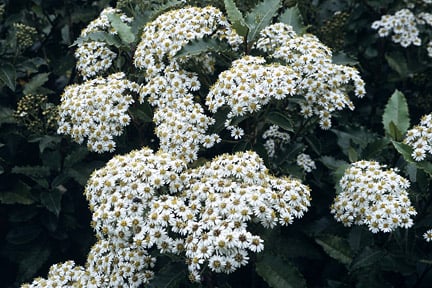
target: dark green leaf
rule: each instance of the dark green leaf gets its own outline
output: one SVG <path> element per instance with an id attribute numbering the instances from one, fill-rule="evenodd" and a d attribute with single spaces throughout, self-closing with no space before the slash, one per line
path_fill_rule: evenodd
<path id="1" fill-rule="evenodd" d="M 256 262 L 256 271 L 265 281 L 270 287 L 277 288 L 285 288 L 306 287 L 306 282 L 302 275 L 294 265 L 289 262 L 282 260 L 278 255 L 274 255 L 267 253 L 263 255 L 263 257 Z"/>
<path id="2" fill-rule="evenodd" d="M 44 191 L 40 196 L 41 204 L 45 207 L 51 212 L 58 216 L 61 210 L 61 201 L 62 195 L 61 191 L 57 190 L 58 189 L 54 189 L 51 191 Z"/>
<path id="3" fill-rule="evenodd" d="M 392 142 L 392 143 L 396 150 L 401 154 L 405 161 L 406 161 L 413 164 L 419 169 L 420 169 L 429 174 L 432 175 L 432 163 L 428 161 L 422 160 L 424 161 L 415 161 L 412 156 L 413 149 L 408 145 L 404 143 L 393 141 Z"/>
<path id="4" fill-rule="evenodd" d="M 249 28 L 246 23 L 245 19 L 233 0 L 224 0 L 224 3 L 228 18 L 232 25 L 232 26 L 240 36 L 244 37 L 248 34 Z"/>
<path id="5" fill-rule="evenodd" d="M 294 31 L 298 34 L 302 34 L 305 32 L 306 28 L 304 25 L 300 10 L 299 9 L 297 5 L 292 7 L 288 8 L 279 16 L 278 20 L 279 22 L 287 24 L 293 27 Z"/>
<path id="6" fill-rule="evenodd" d="M 42 228 L 38 225 L 34 224 L 22 224 L 24 225 L 14 226 L 12 228 L 6 236 L 6 240 L 10 243 L 12 244 L 19 245 L 31 242 L 32 241 L 38 237 L 41 233 L 42 232 Z"/>
<path id="7" fill-rule="evenodd" d="M 393 122 L 402 135 L 408 130 L 410 125 L 410 121 L 407 101 L 403 93 L 397 90 L 395 90 L 386 105 L 382 119 L 382 121 L 386 134 L 391 135 L 390 123 Z"/>
<path id="8" fill-rule="evenodd" d="M 271 112 L 266 115 L 266 122 L 276 125 L 287 131 L 293 132 L 294 130 L 294 125 L 292 122 L 292 120 L 282 113 L 278 112 Z"/>
<path id="9" fill-rule="evenodd" d="M 351 249 L 356 252 L 361 250 L 368 245 L 372 244 L 373 240 L 372 235 L 369 230 L 368 230 L 363 226 L 353 226 L 350 230 L 348 237 L 348 239 Z"/>
<path id="10" fill-rule="evenodd" d="M 50 175 L 50 170 L 48 167 L 42 166 L 16 166 L 12 168 L 12 173 L 18 174 L 22 174 L 33 178 L 42 177 L 46 177 Z"/>
<path id="11" fill-rule="evenodd" d="M 13 91 L 15 91 L 16 81 L 16 70 L 14 66 L 12 64 L 8 63 L 1 63 L 0 66 L 0 80 L 2 84 L 7 86 L 8 87 Z"/>
<path id="12" fill-rule="evenodd" d="M 356 257 L 355 257 L 350 267 L 351 271 L 363 268 L 372 267 L 378 262 L 381 260 L 384 255 L 384 253 L 380 250 L 376 249 L 372 249 L 368 247 L 367 247 Z"/>
<path id="13" fill-rule="evenodd" d="M 14 110 L 11 109 L 6 107 L 1 107 L 0 105 L 0 126 L 3 124 L 9 124 L 16 123 L 16 120 L 14 116 Z"/>
<path id="14" fill-rule="evenodd" d="M 352 252 L 350 248 L 347 240 L 338 236 L 334 235 L 322 235 L 315 239 L 315 240 L 323 249 L 329 256 L 337 260 L 343 264 L 348 265 L 352 262 Z"/>
<path id="15" fill-rule="evenodd" d="M 18 269 L 18 276 L 19 274 L 18 280 L 21 282 L 27 280 L 35 274 L 42 266 L 48 259 L 51 252 L 51 249 L 49 245 L 45 243 L 36 243 L 33 249 L 29 250 L 24 260 L 20 262 Z"/>
<path id="16" fill-rule="evenodd" d="M 404 56 L 400 53 L 394 53 L 392 54 L 387 54 L 386 53 L 385 58 L 387 62 L 392 69 L 398 73 L 401 78 L 406 78 L 408 75 L 408 71 L 409 71 L 407 63 Z"/>
<path id="17" fill-rule="evenodd" d="M 93 42 L 91 41 L 103 42 L 116 47 L 121 47 L 122 45 L 118 38 L 114 35 L 104 32 L 92 32 L 85 36 L 79 37 L 71 46 L 81 45 L 86 42 Z"/>
<path id="18" fill-rule="evenodd" d="M 18 204 L 29 205 L 34 203 L 36 199 L 35 198 L 31 192 L 31 187 L 21 181 L 16 181 L 14 184 L 13 190 L 9 192 L 4 192 L 4 191 L 0 193 L 0 202 L 3 204 Z"/>
<path id="19" fill-rule="evenodd" d="M 147 287 L 152 288 L 173 288 L 180 287 L 180 284 L 186 280 L 187 276 L 186 272 L 182 263 L 175 262 L 171 262 L 164 265 L 164 267 L 156 273 L 154 277 L 150 283 Z"/>
<path id="20" fill-rule="evenodd" d="M 25 205 L 27 206 L 22 206 L 14 208 L 13 210 L 9 211 L 8 216 L 8 220 L 11 222 L 27 222 L 35 217 L 39 214 L 40 209 L 34 206 L 36 205 Z"/>
<path id="21" fill-rule="evenodd" d="M 149 123 L 153 121 L 153 112 L 151 107 L 148 103 L 147 101 L 135 107 L 131 107 L 129 110 L 129 111 L 135 119 L 136 118 L 141 121 Z"/>
<path id="22" fill-rule="evenodd" d="M 359 161 L 358 160 L 358 154 L 356 150 L 352 147 L 349 147 L 348 152 L 348 156 L 349 160 L 351 163 Z"/>
<path id="23" fill-rule="evenodd" d="M 334 54 L 332 57 L 332 62 L 335 64 L 342 65 L 346 65 L 353 66 L 358 64 L 358 61 L 350 57 L 344 53 L 342 52 L 341 52 Z"/>
<path id="24" fill-rule="evenodd" d="M 252 43 L 256 41 L 259 36 L 260 32 L 271 23 L 273 18 L 277 13 L 282 4 L 280 0 L 264 0 L 256 5 L 253 10 L 248 13 L 245 18 L 246 24 L 250 28 L 248 33 L 247 38 L 248 43 Z"/>
<path id="25" fill-rule="evenodd" d="M 117 31 L 120 38 L 124 43 L 129 44 L 134 42 L 135 40 L 135 36 L 132 32 L 131 27 L 126 24 L 126 23 L 122 22 L 120 16 L 117 14 L 109 14 L 107 16 L 113 28 Z"/>
<path id="26" fill-rule="evenodd" d="M 227 51 L 231 48 L 228 43 L 214 38 L 210 38 L 206 37 L 208 38 L 203 38 L 197 39 L 190 41 L 187 45 L 183 46 L 181 50 L 173 58 L 182 57 L 189 57 L 201 55 L 201 54 L 211 52 L 220 52 Z"/>
<path id="27" fill-rule="evenodd" d="M 37 74 L 33 77 L 31 79 L 24 87 L 23 92 L 25 95 L 35 93 L 37 93 L 38 88 L 39 88 L 45 84 L 48 81 L 50 73 L 41 73 Z"/>

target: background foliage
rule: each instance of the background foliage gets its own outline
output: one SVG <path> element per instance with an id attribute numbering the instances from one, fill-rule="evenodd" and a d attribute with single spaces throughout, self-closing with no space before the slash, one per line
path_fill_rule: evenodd
<path id="1" fill-rule="evenodd" d="M 294 141 L 272 162 L 264 157 L 273 174 L 300 176 L 312 189 L 312 207 L 305 217 L 288 227 L 262 231 L 266 249 L 247 266 L 230 275 L 215 275 L 204 280 L 204 286 L 212 287 L 428 287 L 432 277 L 432 248 L 420 236 L 432 225 L 430 179 L 431 171 L 426 164 L 413 164 L 405 147 L 400 143 L 404 132 L 423 115 L 432 112 L 432 61 L 420 47 L 404 49 L 377 35 L 369 26 L 382 15 L 394 12 L 395 1 L 364 0 L 341 1 L 337 0 L 307 1 L 284 1 L 280 13 L 296 4 L 306 28 L 334 51 L 336 62 L 355 64 L 367 85 L 366 97 L 355 102 L 356 110 L 341 112 L 335 119 L 331 131 L 313 130 L 304 135 L 307 151 L 316 162 L 318 168 L 308 175 L 293 164 L 294 158 L 305 147 Z M 0 19 L 0 204 L 0 282 L 7 287 L 14 287 L 37 276 L 45 276 L 51 264 L 71 259 L 82 265 L 90 247 L 95 241 L 90 225 L 90 215 L 82 191 L 91 171 L 104 165 L 114 154 L 94 154 L 55 132 L 55 107 L 65 86 L 79 81 L 76 71 L 72 44 L 77 39 L 82 28 L 97 16 L 103 7 L 116 4 L 109 1 L 10 0 L 2 2 L 3 12 Z M 413 228 L 386 234 L 372 234 L 363 226 L 346 228 L 331 217 L 329 208 L 337 190 L 336 183 L 349 163 L 361 159 L 376 160 L 398 168 L 411 182 L 411 199 L 418 212 Z M 158 147 L 150 135 L 153 129 L 149 107 L 134 107 L 132 112 L 136 120 L 121 138 L 116 153 L 122 153 L 144 145 Z M 168 258 L 158 262 L 153 287 L 178 287 L 189 284 L 184 264 Z M 129 13 L 137 13 L 141 20 L 133 29 L 138 36 L 139 26 L 176 4 L 165 1 L 123 1 L 116 3 Z M 219 152 L 229 152 L 253 148 L 264 156 L 262 138 L 258 135 L 254 140 L 246 139 L 218 146 Z M 287 128 L 293 125 L 276 109 L 265 121 Z M 237 7 L 244 13 L 251 10 L 258 1 L 236 1 Z M 224 10 L 224 1 L 188 1 L 193 5 L 212 4 Z M 118 66 L 130 55 L 125 47 Z"/>

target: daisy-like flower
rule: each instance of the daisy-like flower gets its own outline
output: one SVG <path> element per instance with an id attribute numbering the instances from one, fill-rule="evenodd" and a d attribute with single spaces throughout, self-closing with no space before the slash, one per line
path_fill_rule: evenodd
<path id="1" fill-rule="evenodd" d="M 421 161 L 426 159 L 426 157 L 432 153 L 432 114 L 427 114 L 429 115 L 424 115 L 421 119 L 420 124 L 415 126 L 411 129 L 407 131 L 404 141 L 404 143 L 408 144 L 413 150 L 412 155 L 415 161 Z"/>
<path id="2" fill-rule="evenodd" d="M 363 225 L 367 225 L 371 232 L 376 233 L 380 231 L 385 232 L 390 232 L 399 227 L 408 228 L 412 226 L 413 222 L 411 218 L 417 214 L 409 199 L 407 190 L 410 184 L 408 180 L 398 175 L 394 169 L 384 170 L 385 166 L 373 161 L 366 161 L 362 160 L 352 164 L 345 172 L 339 183 L 342 191 L 335 199 L 331 207 L 331 212 L 337 221 L 342 223 L 346 226 L 351 226 L 352 224 Z"/>
<path id="3" fill-rule="evenodd" d="M 78 70 L 84 79 L 88 79 L 107 71 L 111 66 L 117 54 L 111 50 L 107 43 L 96 41 L 86 41 L 77 45 L 79 46 L 75 52 L 75 56 L 78 60 L 77 65 Z M 125 23 L 130 23 L 133 19 L 128 17 L 119 10 L 111 7 L 107 7 L 101 12 L 99 17 L 91 22 L 81 33 L 81 38 L 95 32 L 106 32 L 113 35 L 117 33 L 113 28 L 109 20 L 108 15 L 113 14 L 119 15 L 122 22 Z"/>
<path id="4" fill-rule="evenodd" d="M 423 234 L 423 238 L 424 238 L 426 242 L 431 242 L 432 240 L 432 229 L 431 229 L 427 231 Z"/>
<path id="5" fill-rule="evenodd" d="M 100 153 L 115 150 L 115 143 L 113 138 L 122 134 L 124 127 L 128 125 L 130 121 L 130 117 L 127 113 L 128 108 L 134 101 L 133 94 L 139 92 L 139 85 L 126 79 L 124 73 L 116 73 L 104 78 L 98 78 L 87 81 L 80 85 L 71 85 L 66 88 L 61 98 L 61 103 L 59 109 L 58 133 L 63 134 L 70 135 L 75 142 L 82 143 L 87 137 L 87 147 L 92 151 Z"/>

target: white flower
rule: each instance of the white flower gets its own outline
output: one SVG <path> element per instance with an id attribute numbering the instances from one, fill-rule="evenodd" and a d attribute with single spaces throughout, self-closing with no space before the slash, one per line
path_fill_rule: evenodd
<path id="1" fill-rule="evenodd" d="M 420 124 L 407 131 L 405 139 L 404 138 L 404 143 L 408 144 L 413 150 L 411 155 L 415 161 L 421 161 L 426 159 L 426 157 L 432 153 L 432 114 L 427 114 L 429 115 L 424 115 L 421 119 Z"/>

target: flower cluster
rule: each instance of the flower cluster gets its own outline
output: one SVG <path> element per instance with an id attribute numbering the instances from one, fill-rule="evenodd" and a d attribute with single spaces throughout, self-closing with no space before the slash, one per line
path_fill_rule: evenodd
<path id="1" fill-rule="evenodd" d="M 272 125 L 263 133 L 262 138 L 266 140 L 267 141 L 263 144 L 266 150 L 269 157 L 274 157 L 275 155 L 277 146 L 275 145 L 281 146 L 290 142 L 290 136 L 289 134 L 285 132 L 279 131 L 279 126 L 275 125 Z"/>
<path id="2" fill-rule="evenodd" d="M 156 245 L 161 252 L 184 253 L 186 257 L 191 280 L 200 281 L 200 272 L 204 265 L 208 265 L 212 271 L 229 273 L 248 263 L 248 251 L 258 252 L 264 249 L 263 240 L 257 235 L 251 234 L 247 229 L 249 222 L 255 222 L 271 228 L 278 224 L 283 225 L 291 224 L 295 218 L 302 217 L 310 204 L 310 195 L 309 188 L 296 180 L 288 178 L 277 178 L 268 174 L 262 160 L 255 152 L 240 152 L 233 155 L 224 154 L 217 157 L 212 161 L 203 166 L 187 170 L 179 176 L 183 181 L 184 187 L 180 195 L 163 195 L 153 202 L 148 213 L 148 222 L 146 227 L 134 237 L 135 243 L 149 247 Z"/>
<path id="3" fill-rule="evenodd" d="M 353 223 L 359 225 L 367 225 L 371 232 L 376 233 L 380 231 L 385 232 L 390 232 L 399 227 L 408 228 L 413 225 L 412 216 L 416 215 L 416 211 L 411 205 L 407 190 L 410 184 L 408 180 L 398 175 L 394 169 L 383 170 L 385 166 L 373 161 L 363 161 L 354 162 L 345 172 L 344 175 L 340 181 L 341 193 L 337 195 L 331 207 L 331 212 L 337 221 L 342 223 L 346 226 L 351 226 Z"/>
<path id="4" fill-rule="evenodd" d="M 173 58 L 186 44 L 195 39 L 200 39 L 206 37 L 212 37 L 222 40 L 226 40 L 234 47 L 241 43 L 241 39 L 234 31 L 221 11 L 213 7 L 209 6 L 204 8 L 190 7 L 170 11 L 161 15 L 144 27 L 140 42 L 135 52 L 134 61 L 136 67 L 145 69 L 147 79 L 151 78 L 155 76 L 166 68 L 165 61 L 167 60 L 172 63 L 177 61 Z M 208 55 L 200 59 L 208 63 Z M 185 57 L 178 57 L 179 61 L 186 61 Z M 195 57 L 194 60 L 198 61 L 201 57 Z M 206 66 L 211 70 L 210 66 Z"/>
<path id="5" fill-rule="evenodd" d="M 111 67 L 113 61 L 117 55 L 117 54 L 110 49 L 107 43 L 99 41 L 86 41 L 77 45 L 78 47 L 75 53 L 75 57 L 77 58 L 77 70 L 80 72 L 84 79 L 88 79 L 105 71 Z M 117 31 L 113 28 L 109 19 L 108 15 L 113 14 L 118 14 L 123 23 L 130 23 L 133 19 L 128 17 L 119 10 L 111 7 L 107 7 L 101 12 L 99 17 L 91 22 L 81 33 L 81 37 L 85 37 L 95 32 L 106 32 L 112 35 L 117 34 Z"/>
<path id="6" fill-rule="evenodd" d="M 260 39 L 257 41 L 256 48 L 268 53 L 273 57 L 282 61 L 294 71 L 299 79 L 297 81 L 296 94 L 305 98 L 301 104 L 301 114 L 306 118 L 315 115 L 319 117 L 320 128 L 327 129 L 331 127 L 331 113 L 337 110 L 341 110 L 347 107 L 352 110 L 355 107 L 347 95 L 352 89 L 357 97 L 363 97 L 365 93 L 364 82 L 359 75 L 358 71 L 354 68 L 342 65 L 333 64 L 331 50 L 322 43 L 319 40 L 315 35 L 307 34 L 298 37 L 291 27 L 285 24 L 278 23 L 267 27 L 261 31 Z"/>
<path id="7" fill-rule="evenodd" d="M 406 136 L 403 142 L 407 144 L 413 149 L 412 156 L 415 161 L 421 161 L 425 159 L 427 155 L 432 153 L 432 114 L 428 114 L 423 116 L 421 120 L 420 124 L 407 131 Z"/>
<path id="8" fill-rule="evenodd" d="M 153 78 L 146 85 L 142 87 L 140 97 L 141 102 L 146 99 L 155 108 L 153 120 L 156 126 L 155 132 L 160 140 L 160 149 L 176 157 L 184 160 L 190 162 L 196 159 L 201 145 L 208 149 L 221 140 L 216 133 L 211 135 L 206 134 L 208 127 L 214 123 L 214 119 L 209 117 L 204 114 L 204 109 L 197 103 L 193 100 L 195 96 L 191 93 L 198 90 L 201 87 L 196 74 L 179 69 L 174 64 L 165 68 L 162 74 Z"/>
<path id="9" fill-rule="evenodd" d="M 34 279 L 32 283 L 28 284 L 23 284 L 21 288 L 58 287 L 107 287 L 111 288 L 122 287 L 138 287 L 143 284 L 147 284 L 153 277 L 153 272 L 147 269 L 154 268 L 155 259 L 148 255 L 147 251 L 139 247 L 129 244 L 125 247 L 120 247 L 113 244 L 106 240 L 99 240 L 90 250 L 85 267 L 75 265 L 74 261 L 69 261 L 53 265 L 50 268 L 47 279 L 39 278 Z"/>
<path id="10" fill-rule="evenodd" d="M 22 49 L 25 49 L 33 45 L 37 32 L 36 28 L 26 25 L 22 23 L 14 23 L 13 26 L 15 28 L 16 32 L 16 38 L 17 46 Z"/>
<path id="11" fill-rule="evenodd" d="M 310 155 L 304 153 L 300 153 L 297 157 L 296 161 L 297 165 L 303 169 L 303 170 L 308 173 L 313 171 L 312 170 L 316 169 L 316 165 L 314 161 L 311 159 Z"/>
<path id="12" fill-rule="evenodd" d="M 387 14 L 382 16 L 381 19 L 372 23 L 372 28 L 378 30 L 378 35 L 381 37 L 392 35 L 392 41 L 404 47 L 407 47 L 411 45 L 419 46 L 423 43 L 420 37 L 420 32 L 419 25 L 427 25 L 432 26 L 432 14 L 427 12 L 421 12 L 416 15 L 416 4 L 409 1 L 406 1 L 406 8 L 399 10 L 392 15 Z M 428 0 L 423 0 L 423 8 L 431 4 L 432 4 L 432 1 Z M 428 48 L 428 55 L 432 58 L 432 54 Z M 428 47 L 431 45 L 429 41 Z"/>
<path id="13" fill-rule="evenodd" d="M 119 155 L 110 160 L 106 166 L 94 172 L 88 182 L 85 191 L 86 197 L 93 215 L 92 225 L 99 237 L 108 237 L 114 241 L 128 243 L 136 233 L 141 232 L 144 228 L 145 224 L 143 216 L 146 210 L 155 196 L 167 190 L 172 193 L 176 192 L 183 187 L 179 177 L 180 172 L 185 168 L 185 163 L 162 151 L 155 154 L 148 148 L 143 148 L 124 155 Z"/>
<path id="14" fill-rule="evenodd" d="M 59 116 L 60 114 L 58 133 L 63 134 L 70 135 L 74 141 L 81 143 L 88 137 L 87 145 L 89 150 L 101 153 L 107 151 L 112 151 L 116 148 L 112 137 L 121 135 L 125 126 L 130 123 L 130 117 L 127 113 L 128 108 L 134 101 L 132 93 L 139 93 L 139 85 L 126 79 L 124 73 L 116 73 L 104 78 L 99 77 L 79 85 L 71 85 L 66 88 L 61 98 L 61 104 L 59 108 Z"/>
<path id="15" fill-rule="evenodd" d="M 289 67 L 278 64 L 273 64 L 265 65 L 265 59 L 261 57 L 246 56 L 233 62 L 232 66 L 229 70 L 222 72 L 219 76 L 217 81 L 211 88 L 206 98 L 206 104 L 211 112 L 215 113 L 220 108 L 226 104 L 231 109 L 227 116 L 225 126 L 231 133 L 235 139 L 239 139 L 245 132 L 239 127 L 233 125 L 232 120 L 236 117 L 259 111 L 261 107 L 269 103 L 272 99 L 281 100 L 296 93 L 297 74 Z"/>

